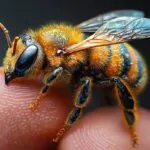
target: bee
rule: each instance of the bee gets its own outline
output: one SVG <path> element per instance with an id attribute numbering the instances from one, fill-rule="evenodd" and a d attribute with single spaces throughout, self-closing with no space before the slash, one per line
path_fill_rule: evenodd
<path id="1" fill-rule="evenodd" d="M 7 86 L 13 79 L 26 78 L 31 79 L 38 78 L 44 84 L 40 92 L 36 99 L 29 106 L 32 110 L 36 110 L 42 100 L 42 98 L 48 91 L 50 87 L 63 78 L 64 83 L 66 82 L 71 86 L 78 85 L 75 96 L 74 103 L 74 107 L 69 114 L 62 128 L 58 132 L 53 141 L 57 142 L 64 134 L 80 117 L 84 108 L 88 105 L 89 97 L 93 85 L 99 86 L 102 89 L 108 90 L 112 89 L 116 97 L 133 142 L 133 146 L 137 145 L 139 141 L 136 131 L 136 127 L 138 120 L 138 110 L 137 97 L 146 85 L 148 77 L 147 72 L 147 68 L 145 63 L 139 52 L 126 42 L 133 40 L 148 38 L 150 37 L 150 19 L 144 18 L 143 12 L 132 10 L 121 10 L 119 11 L 115 11 L 100 15 L 75 26 L 69 25 L 63 23 L 57 24 L 48 24 L 36 30 L 28 30 L 25 32 L 14 38 L 13 43 L 11 40 L 8 31 L 2 23 L 0 23 L 0 29 L 4 32 L 8 45 L 8 49 L 3 64 L 4 64 L 5 82 Z"/>

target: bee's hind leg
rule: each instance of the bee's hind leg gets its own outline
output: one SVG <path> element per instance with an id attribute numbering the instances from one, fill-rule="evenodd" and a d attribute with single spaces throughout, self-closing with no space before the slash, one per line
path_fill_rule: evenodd
<path id="1" fill-rule="evenodd" d="M 115 90 L 117 98 L 118 101 L 120 106 L 126 123 L 128 127 L 131 134 L 133 143 L 133 147 L 134 147 L 139 144 L 137 143 L 139 142 L 138 137 L 136 133 L 136 125 L 138 118 L 138 117 L 137 100 L 135 98 L 132 92 L 126 83 L 121 79 L 117 77 L 110 77 L 112 78 L 108 78 L 104 79 L 97 84 L 108 84 L 112 85 L 112 83 L 115 87 Z"/>
<path id="2" fill-rule="evenodd" d="M 71 126 L 73 124 L 79 119 L 82 113 L 84 107 L 86 107 L 88 103 L 89 95 L 91 84 L 91 79 L 87 77 L 85 77 L 81 79 L 81 82 L 74 102 L 74 107 L 70 113 L 69 114 L 64 124 L 64 125 L 59 131 L 56 135 L 56 136 L 53 140 L 54 142 L 58 142 L 59 140 L 64 134 Z"/>
<path id="3" fill-rule="evenodd" d="M 46 74 L 43 82 L 44 84 L 44 85 L 41 90 L 35 101 L 32 102 L 29 106 L 30 109 L 34 111 L 35 110 L 36 110 L 40 103 L 43 99 L 43 97 L 46 93 L 47 94 L 49 88 L 54 82 L 62 73 L 63 72 L 63 68 L 61 67 L 59 67 L 55 69 L 49 74 Z"/>

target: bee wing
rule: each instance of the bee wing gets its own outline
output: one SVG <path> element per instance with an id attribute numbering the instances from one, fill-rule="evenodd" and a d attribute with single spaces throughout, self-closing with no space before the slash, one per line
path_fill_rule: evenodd
<path id="1" fill-rule="evenodd" d="M 95 32 L 97 29 L 110 20 L 115 18 L 124 16 L 131 17 L 144 17 L 144 13 L 140 11 L 132 10 L 117 10 L 119 11 L 114 11 L 110 12 L 100 15 L 97 16 L 93 18 L 81 23 L 82 24 L 77 25 L 77 27 L 78 27 L 84 32 Z"/>
<path id="2" fill-rule="evenodd" d="M 95 47 L 105 46 L 108 45 L 122 43 L 132 40 L 138 39 L 149 38 L 150 36 L 150 19 L 145 18 L 129 17 L 118 17 L 120 18 L 116 18 L 109 21 L 102 26 L 92 35 L 88 37 L 88 38 L 77 44 L 75 44 L 66 48 L 66 53 L 71 53 Z"/>

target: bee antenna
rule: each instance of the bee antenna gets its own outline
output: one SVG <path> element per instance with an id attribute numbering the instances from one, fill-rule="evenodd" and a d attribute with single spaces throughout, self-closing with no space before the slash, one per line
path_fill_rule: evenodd
<path id="1" fill-rule="evenodd" d="M 12 55 L 14 55 L 16 50 L 17 44 L 17 43 L 20 38 L 17 36 L 16 38 L 15 36 L 13 47 Z"/>
<path id="2" fill-rule="evenodd" d="M 0 22 L 0 29 L 4 32 L 7 43 L 9 48 L 11 48 L 12 44 L 9 34 L 9 32 L 4 25 Z"/>

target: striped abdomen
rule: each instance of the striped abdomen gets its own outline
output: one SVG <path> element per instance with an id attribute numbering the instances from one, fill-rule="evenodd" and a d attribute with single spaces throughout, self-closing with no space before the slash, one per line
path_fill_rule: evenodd
<path id="1" fill-rule="evenodd" d="M 147 69 L 145 64 L 140 54 L 132 47 L 128 44 L 124 43 L 126 44 L 119 44 L 107 46 L 105 46 L 93 49 L 91 52 L 90 57 L 90 62 L 91 62 L 90 66 L 95 69 L 98 70 L 102 71 L 105 75 L 109 77 L 113 76 L 122 78 L 122 79 L 126 80 L 130 87 L 136 90 L 136 92 L 139 92 L 144 87 L 147 80 Z"/>

